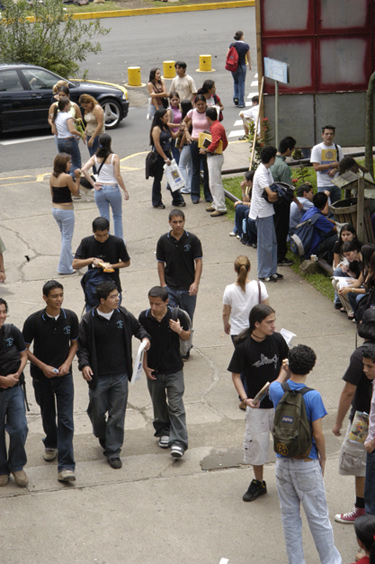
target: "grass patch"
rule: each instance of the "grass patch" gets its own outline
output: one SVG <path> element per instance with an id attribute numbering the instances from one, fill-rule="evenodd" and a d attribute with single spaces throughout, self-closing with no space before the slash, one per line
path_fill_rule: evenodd
<path id="1" fill-rule="evenodd" d="M 116 11 L 122 9 L 124 9 L 122 5 L 116 2 L 112 1 L 107 1 L 104 3 L 90 3 L 84 6 L 79 6 L 72 4 L 66 5 L 66 10 L 68 14 L 72 13 L 99 12 Z"/>
<path id="2" fill-rule="evenodd" d="M 299 258 L 290 251 L 288 251 L 287 257 L 295 263 L 291 266 L 292 270 L 303 278 L 314 287 L 314 288 L 331 301 L 334 299 L 334 292 L 330 277 L 327 273 L 320 272 L 313 274 L 309 274 L 302 276 L 299 269 L 300 262 Z M 223 184 L 225 189 L 240 199 L 242 196 L 242 192 L 240 184 L 243 179 L 243 175 L 238 177 L 228 178 L 223 178 Z M 227 216 L 233 224 L 234 222 L 235 212 L 232 200 L 226 199 L 226 203 L 228 211 Z M 309 181 L 316 186 L 316 176 L 314 171 L 312 171 L 311 179 Z"/>

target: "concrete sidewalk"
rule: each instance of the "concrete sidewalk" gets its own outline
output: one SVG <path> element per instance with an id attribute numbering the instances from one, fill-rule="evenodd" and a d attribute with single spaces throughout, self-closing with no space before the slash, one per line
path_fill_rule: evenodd
<path id="1" fill-rule="evenodd" d="M 269 494 L 250 504 L 241 499 L 252 477 L 251 469 L 242 465 L 242 444 L 244 429 L 244 413 L 240 411 L 230 375 L 226 369 L 233 350 L 230 339 L 223 331 L 221 317 L 223 289 L 234 280 L 233 261 L 240 254 L 247 253 L 256 275 L 256 251 L 229 237 L 232 225 L 225 217 L 211 218 L 205 211 L 205 204 L 193 205 L 186 195 L 186 227 L 203 240 L 204 266 L 195 319 L 194 350 L 185 367 L 185 399 L 190 445 L 182 461 L 175 461 L 157 446 L 152 427 L 152 410 L 145 379 L 130 388 L 122 470 L 115 471 L 108 466 L 96 439 L 92 435 L 86 409 L 88 401 L 87 386 L 75 365 L 75 453 L 77 465 L 77 479 L 75 487 L 58 483 L 56 464 L 43 461 L 42 427 L 27 367 L 26 374 L 30 411 L 28 415 L 29 435 L 27 440 L 29 487 L 23 490 L 11 484 L 0 490 L 2 513 L 0 560 L 2 564 L 88 563 L 113 564 L 218 564 L 223 557 L 229 559 L 229 564 L 281 564 L 286 560 L 272 460 L 264 472 Z M 41 287 L 47 279 L 58 278 L 65 286 L 65 306 L 80 314 L 84 305 L 79 276 L 58 277 L 56 273 L 60 244 L 58 229 L 52 217 L 48 179 L 51 169 L 0 174 L 0 234 L 6 244 L 5 261 L 7 280 L 0 288 L 0 295 L 8 301 L 10 309 L 8 321 L 21 328 L 26 317 L 42 307 Z M 331 432 L 342 384 L 341 378 L 354 347 L 355 328 L 326 299 L 289 269 L 283 267 L 284 281 L 267 286 L 277 317 L 277 328 L 285 327 L 297 334 L 295 344 L 301 342 L 312 346 L 318 354 L 318 364 L 308 383 L 322 393 L 328 414 L 324 421 L 328 458 L 325 479 L 330 515 L 349 510 L 354 502 L 354 479 L 338 476 L 338 457 L 340 442 Z M 123 160 L 121 167 L 131 199 L 124 204 L 124 231 L 132 265 L 121 272 L 125 306 L 136 315 L 147 306 L 147 290 L 158 282 L 154 252 L 157 239 L 167 229 L 171 198 L 164 190 L 165 211 L 151 208 L 151 180 L 145 181 L 144 169 L 145 152 Z M 99 215 L 95 203 L 82 200 L 75 203 L 76 224 L 73 242 L 74 250 L 83 236 L 91 234 L 91 221 Z M 353 527 L 334 523 L 336 545 L 347 563 L 354 560 L 356 545 Z M 231 143 L 225 154 L 225 168 L 247 166 L 249 153 L 247 143 Z M 315 564 L 319 559 L 304 520 L 304 543 L 307 564 Z"/>

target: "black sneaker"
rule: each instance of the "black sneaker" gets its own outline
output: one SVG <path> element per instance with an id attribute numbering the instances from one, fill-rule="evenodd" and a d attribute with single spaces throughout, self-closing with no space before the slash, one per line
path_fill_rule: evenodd
<path id="1" fill-rule="evenodd" d="M 277 277 L 276 275 L 272 275 L 271 277 L 262 278 L 258 278 L 259 281 L 266 282 L 270 282 L 274 283 L 277 282 Z"/>
<path id="2" fill-rule="evenodd" d="M 264 481 L 262 482 L 255 479 L 253 479 L 249 486 L 248 490 L 247 491 L 243 496 L 243 501 L 248 502 L 252 501 L 263 495 L 267 494 L 266 482 Z"/>
<path id="3" fill-rule="evenodd" d="M 287 258 L 285 258 L 277 262 L 278 266 L 290 266 L 294 264 L 295 263 L 291 260 Z"/>
<path id="4" fill-rule="evenodd" d="M 235 97 L 233 100 L 235 106 L 238 106 L 239 102 L 239 99 Z"/>
<path id="5" fill-rule="evenodd" d="M 113 459 L 108 459 L 108 462 L 110 466 L 114 469 L 121 469 L 122 467 L 122 462 L 120 458 L 111 458 Z"/>
<path id="6" fill-rule="evenodd" d="M 276 273 L 272 275 L 271 274 L 271 278 L 276 279 L 274 280 L 279 280 L 284 278 L 284 276 L 278 273 Z"/>

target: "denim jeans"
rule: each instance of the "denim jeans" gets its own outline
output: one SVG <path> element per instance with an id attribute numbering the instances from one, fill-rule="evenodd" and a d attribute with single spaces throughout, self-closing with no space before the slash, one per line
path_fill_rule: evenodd
<path id="1" fill-rule="evenodd" d="M 191 194 L 191 198 L 193 202 L 198 202 L 200 198 L 200 171 L 202 166 L 204 176 L 203 181 L 204 195 L 206 202 L 211 202 L 212 198 L 211 193 L 209 187 L 208 172 L 207 163 L 207 159 L 206 155 L 201 155 L 199 152 L 198 141 L 193 141 L 190 145 L 191 156 L 192 162 L 192 171 Z"/>
<path id="2" fill-rule="evenodd" d="M 210 191 L 212 195 L 213 201 L 213 207 L 218 211 L 227 211 L 224 190 L 221 175 L 221 170 L 224 162 L 224 158 L 223 154 L 207 154 L 207 164 L 209 175 L 209 181 Z"/>
<path id="3" fill-rule="evenodd" d="M 123 239 L 122 214 L 122 197 L 121 190 L 117 184 L 103 184 L 101 190 L 94 190 L 94 199 L 99 211 L 100 215 L 110 221 L 110 215 L 109 208 L 112 208 L 113 221 L 114 235 Z"/>
<path id="4" fill-rule="evenodd" d="M 317 191 L 320 192 L 328 191 L 330 192 L 330 196 L 331 204 L 334 204 L 336 201 L 341 200 L 341 190 L 339 187 L 332 184 L 333 185 L 318 187 Z"/>
<path id="5" fill-rule="evenodd" d="M 245 106 L 244 96 L 245 94 L 246 67 L 246 64 L 238 65 L 236 73 L 232 73 L 234 84 L 234 92 L 233 99 L 238 98 L 238 106 Z"/>
<path id="6" fill-rule="evenodd" d="M 77 168 L 81 169 L 81 158 L 78 141 L 74 136 L 70 138 L 58 138 L 57 143 L 58 149 L 60 153 L 66 153 L 70 155 L 72 159 L 72 165 L 70 171 L 71 176 L 75 181 L 75 176 L 74 172 Z"/>
<path id="7" fill-rule="evenodd" d="M 51 448 L 58 449 L 58 471 L 65 469 L 75 470 L 73 447 L 74 423 L 73 415 L 74 393 L 73 378 L 71 373 L 61 377 L 57 377 L 49 379 L 45 378 L 39 380 L 33 379 L 33 384 L 36 401 L 40 407 L 43 427 L 46 436 L 43 440 L 45 448 Z"/>
<path id="8" fill-rule="evenodd" d="M 99 439 L 105 440 L 106 447 L 104 452 L 107 458 L 110 459 L 119 457 L 124 438 L 124 424 L 128 393 L 128 378 L 126 373 L 116 375 L 99 377 L 95 389 L 89 388 L 89 403 L 87 411 L 93 426 L 93 433 Z"/>
<path id="9" fill-rule="evenodd" d="M 0 475 L 8 475 L 12 472 L 22 470 L 27 461 L 25 445 L 28 429 L 26 418 L 24 398 L 22 389 L 19 385 L 0 391 Z M 9 434 L 9 450 L 7 455 L 5 431 Z"/>
<path id="10" fill-rule="evenodd" d="M 185 188 L 181 191 L 184 193 L 191 193 L 192 168 L 192 164 L 190 146 L 185 144 L 182 149 L 180 154 L 179 165 L 179 169 L 182 176 L 185 182 Z"/>
<path id="11" fill-rule="evenodd" d="M 65 210 L 57 208 L 52 209 L 53 216 L 60 230 L 61 236 L 61 247 L 59 263 L 57 270 L 58 274 L 69 274 L 74 272 L 72 265 L 73 257 L 71 245 L 74 229 L 75 219 L 74 210 Z"/>
<path id="12" fill-rule="evenodd" d="M 280 502 L 281 516 L 286 547 L 289 564 L 305 564 L 302 539 L 302 522 L 300 514 L 300 504 L 302 504 L 314 542 L 322 564 L 342 564 L 342 559 L 334 544 L 333 530 L 329 518 L 322 473 L 318 460 L 307 461 L 290 458 L 276 458 L 276 482 Z"/>
<path id="13" fill-rule="evenodd" d="M 168 292 L 169 304 L 172 307 L 179 307 L 184 310 L 188 313 L 190 317 L 192 322 L 195 310 L 196 304 L 197 295 L 189 295 L 189 290 L 180 290 L 172 288 L 167 286 L 166 288 Z"/>
<path id="14" fill-rule="evenodd" d="M 89 153 L 90 157 L 91 157 L 96 154 L 97 149 L 98 151 L 99 145 L 99 136 L 98 134 L 95 138 L 91 147 L 88 146 L 88 143 L 91 138 L 91 136 L 87 136 L 87 146 Z M 94 164 L 92 168 L 93 168 L 93 173 L 96 174 L 97 172 L 95 164 Z"/>
<path id="15" fill-rule="evenodd" d="M 158 160 L 157 165 L 157 170 L 154 179 L 152 189 L 152 203 L 153 207 L 157 207 L 162 204 L 161 187 L 161 181 L 163 176 L 164 170 L 164 159 L 157 153 Z M 176 206 L 185 201 L 184 200 L 179 190 L 175 190 L 177 191 L 171 192 L 172 196 L 172 206 Z M 168 158 L 172 158 L 171 153 L 166 153 Z M 169 186 L 166 187 L 170 190 Z"/>
<path id="16" fill-rule="evenodd" d="M 258 265 L 257 267 L 259 279 L 269 277 L 277 272 L 277 244 L 274 224 L 273 215 L 265 218 L 257 218 L 256 221 L 258 241 L 257 252 Z"/>
<path id="17" fill-rule="evenodd" d="M 170 439 L 169 444 L 179 443 L 185 450 L 188 448 L 188 440 L 185 410 L 183 402 L 184 385 L 183 370 L 170 374 L 162 374 L 158 373 L 155 380 L 146 379 L 153 405 L 154 417 L 153 425 L 155 430 L 154 436 L 159 437 L 164 435 L 168 435 Z"/>
<path id="18" fill-rule="evenodd" d="M 371 452 L 372 453 L 367 453 L 366 462 L 366 467 L 365 490 L 364 496 L 365 500 L 365 512 L 370 514 L 375 515 L 375 455 L 375 451 Z"/>

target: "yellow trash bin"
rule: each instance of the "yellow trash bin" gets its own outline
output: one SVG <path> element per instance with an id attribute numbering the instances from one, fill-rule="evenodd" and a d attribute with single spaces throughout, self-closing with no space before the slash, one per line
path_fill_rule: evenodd
<path id="1" fill-rule="evenodd" d="M 175 61 L 163 61 L 163 77 L 166 79 L 172 79 L 176 76 L 175 67 Z"/>

